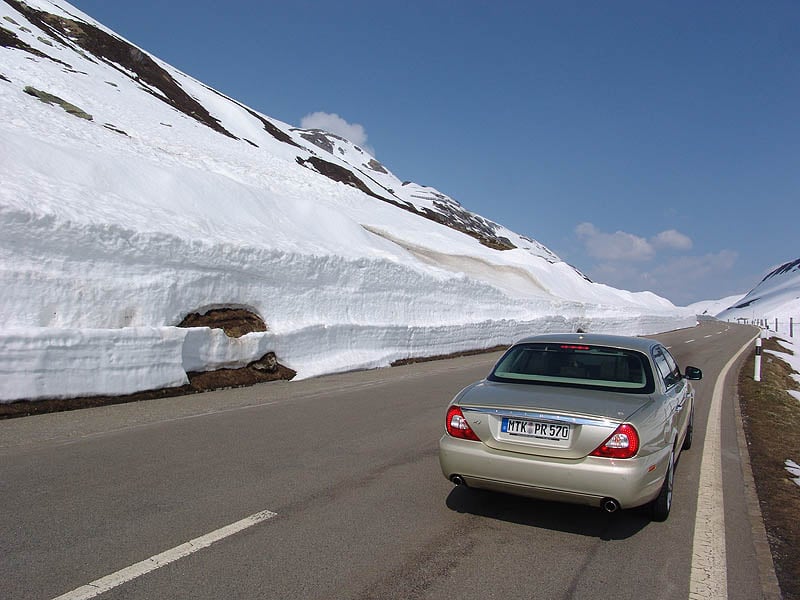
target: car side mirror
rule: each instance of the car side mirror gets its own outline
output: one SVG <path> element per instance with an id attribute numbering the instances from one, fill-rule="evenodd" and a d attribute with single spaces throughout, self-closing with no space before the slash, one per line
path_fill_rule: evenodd
<path id="1" fill-rule="evenodd" d="M 698 380 L 702 379 L 702 370 L 696 367 L 691 366 L 687 366 L 685 370 L 685 378 L 689 380 Z"/>

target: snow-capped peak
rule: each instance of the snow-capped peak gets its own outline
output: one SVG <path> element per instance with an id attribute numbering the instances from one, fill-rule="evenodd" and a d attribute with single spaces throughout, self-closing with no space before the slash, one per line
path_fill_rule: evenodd
<path id="1" fill-rule="evenodd" d="M 752 290 L 716 316 L 721 319 L 765 320 L 795 318 L 800 317 L 800 259 L 787 262 L 773 269 Z"/>

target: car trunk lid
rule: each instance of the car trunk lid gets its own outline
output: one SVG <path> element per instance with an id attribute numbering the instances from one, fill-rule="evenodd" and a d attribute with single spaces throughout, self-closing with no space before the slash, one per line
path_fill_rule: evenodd
<path id="1" fill-rule="evenodd" d="M 482 381 L 464 390 L 456 402 L 462 407 L 466 420 L 484 444 L 495 449 L 536 455 L 574 459 L 586 457 L 608 438 L 620 423 L 628 421 L 633 414 L 652 401 L 649 394 L 632 394 L 563 386 L 500 383 Z"/>

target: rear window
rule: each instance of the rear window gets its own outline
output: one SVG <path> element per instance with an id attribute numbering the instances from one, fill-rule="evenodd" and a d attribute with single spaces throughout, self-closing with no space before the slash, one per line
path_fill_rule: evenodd
<path id="1" fill-rule="evenodd" d="M 575 344 L 523 344 L 512 347 L 500 360 L 489 377 L 490 381 L 587 387 L 633 393 L 652 393 L 654 389 L 653 379 L 647 358 L 639 352 L 616 348 Z"/>

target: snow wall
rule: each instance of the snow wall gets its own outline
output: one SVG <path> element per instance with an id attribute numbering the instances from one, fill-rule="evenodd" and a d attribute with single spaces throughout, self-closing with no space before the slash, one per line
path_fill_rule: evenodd
<path id="1" fill-rule="evenodd" d="M 398 326 L 317 325 L 282 334 L 268 332 L 248 334 L 240 338 L 229 338 L 220 329 L 164 327 L 131 327 L 116 329 L 84 329 L 38 328 L 0 332 L 0 402 L 28 399 L 127 394 L 150 389 L 188 384 L 187 372 L 242 367 L 271 351 L 276 353 L 280 362 L 299 372 L 299 379 L 340 371 L 387 366 L 397 360 L 414 357 L 434 356 L 507 344 L 532 333 L 574 331 L 579 325 L 593 330 L 625 334 L 654 333 L 678 326 L 694 326 L 694 318 L 679 323 L 674 319 L 650 318 L 638 321 L 625 318 L 571 319 L 542 317 L 531 321 L 497 321 L 433 327 Z"/>

